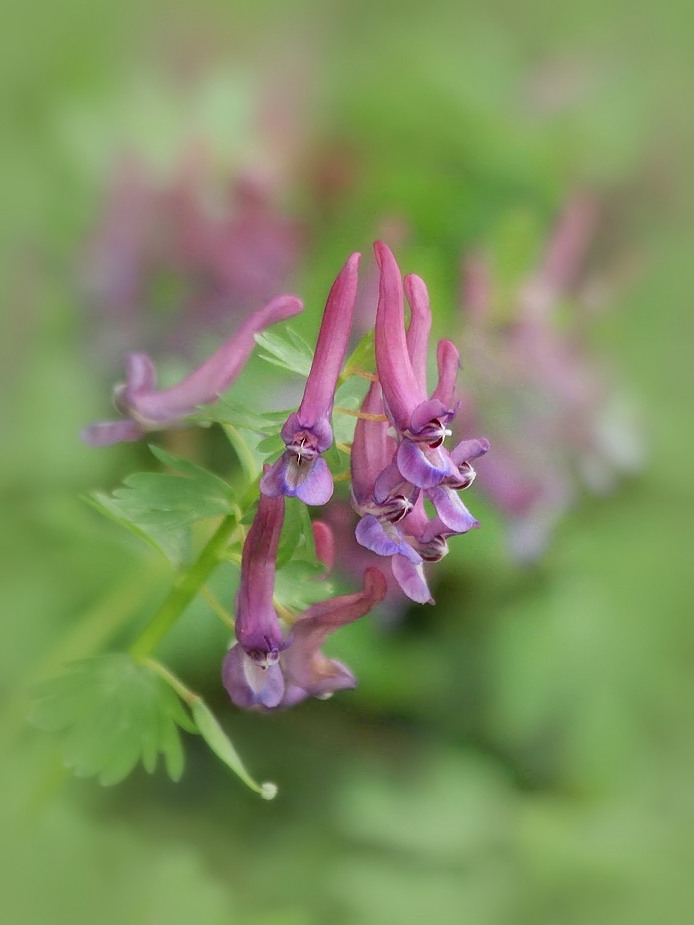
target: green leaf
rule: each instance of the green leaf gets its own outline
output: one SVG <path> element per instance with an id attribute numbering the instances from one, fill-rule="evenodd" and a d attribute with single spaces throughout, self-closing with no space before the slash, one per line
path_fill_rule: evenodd
<path id="1" fill-rule="evenodd" d="M 315 558 L 312 529 L 307 507 L 297 498 L 286 498 L 285 503 L 285 515 L 277 554 L 276 569 L 282 569 L 292 558 L 299 557 Z"/>
<path id="2" fill-rule="evenodd" d="M 251 789 L 260 794 L 262 798 L 270 800 L 276 796 L 277 788 L 275 784 L 268 782 L 259 784 L 250 776 L 234 746 L 213 714 L 202 700 L 196 700 L 191 705 L 191 711 L 199 732 L 212 751 Z"/>
<path id="3" fill-rule="evenodd" d="M 66 673 L 41 684 L 33 691 L 37 702 L 30 719 L 39 727 L 59 734 L 64 761 L 79 776 L 98 776 L 103 785 L 114 784 L 126 777 L 140 760 L 148 772 L 154 772 L 159 754 L 163 754 L 169 775 L 176 781 L 183 771 L 183 756 L 177 726 L 195 732 L 194 727 L 173 690 L 145 665 L 137 664 L 125 653 L 97 657 L 72 663 Z"/>
<path id="4" fill-rule="evenodd" d="M 266 353 L 259 354 L 260 357 L 270 363 L 305 377 L 309 374 L 313 360 L 313 350 L 303 337 L 289 327 L 285 327 L 283 335 L 274 330 L 255 334 L 255 339 L 258 344 Z"/>
<path id="5" fill-rule="evenodd" d="M 285 446 L 279 432 L 260 441 L 257 445 L 256 450 L 265 457 L 278 457 L 284 452 Z"/>
<path id="6" fill-rule="evenodd" d="M 277 572 L 275 578 L 274 596 L 279 603 L 294 613 L 300 613 L 313 603 L 330 597 L 333 593 L 333 583 L 322 579 L 326 568 L 320 563 L 295 559 Z"/>
<path id="7" fill-rule="evenodd" d="M 351 355 L 347 358 L 342 375 L 341 382 L 353 375 L 355 370 L 359 370 L 365 372 L 371 372 L 375 370 L 375 359 L 374 332 L 373 328 L 364 335 Z"/>
<path id="8" fill-rule="evenodd" d="M 92 507 L 107 518 L 130 532 L 151 546 L 174 564 L 180 564 L 186 557 L 189 546 L 189 538 L 187 532 L 160 528 L 155 524 L 148 524 L 146 529 L 133 521 L 129 513 L 123 510 L 119 502 L 113 497 L 99 491 L 95 491 L 85 496 L 84 500 Z"/>
<path id="9" fill-rule="evenodd" d="M 264 435 L 270 435 L 278 433 L 291 411 L 276 411 L 255 413 L 247 407 L 233 402 L 227 399 L 220 399 L 216 404 L 208 409 L 201 409 L 196 419 L 230 425 Z"/>
<path id="10" fill-rule="evenodd" d="M 189 545 L 189 527 L 194 522 L 205 518 L 226 515 L 233 509 L 233 495 L 231 487 L 221 478 L 190 461 L 178 458 L 155 446 L 151 446 L 152 454 L 174 472 L 141 472 L 127 476 L 122 487 L 117 488 L 110 497 L 99 492 L 92 494 L 89 499 L 93 506 L 152 545 L 177 565 L 184 559 Z"/>

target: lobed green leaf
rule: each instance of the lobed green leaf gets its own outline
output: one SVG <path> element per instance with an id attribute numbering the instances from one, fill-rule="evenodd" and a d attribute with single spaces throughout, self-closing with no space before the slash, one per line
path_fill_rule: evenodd
<path id="1" fill-rule="evenodd" d="M 302 336 L 289 327 L 286 327 L 281 335 L 274 330 L 255 334 L 255 339 L 259 346 L 267 352 L 259 354 L 261 358 L 270 363 L 305 377 L 309 374 L 313 360 L 313 349 Z"/>
<path id="2" fill-rule="evenodd" d="M 103 785 L 115 784 L 128 776 L 140 761 L 150 774 L 155 770 L 159 754 L 163 755 L 168 773 L 176 781 L 183 771 L 183 754 L 177 727 L 193 732 L 195 728 L 172 689 L 148 667 L 137 663 L 125 653 L 96 657 L 72 663 L 64 674 L 41 684 L 35 690 L 36 705 L 30 718 L 35 725 L 59 734 L 64 762 L 79 776 L 97 776 Z"/>

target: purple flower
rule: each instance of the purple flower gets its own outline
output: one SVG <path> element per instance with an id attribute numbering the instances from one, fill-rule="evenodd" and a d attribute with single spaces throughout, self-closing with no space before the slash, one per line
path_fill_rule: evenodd
<path id="1" fill-rule="evenodd" d="M 298 498 L 308 505 L 321 505 L 327 503 L 333 492 L 333 480 L 328 466 L 321 454 L 331 446 L 333 438 L 331 419 L 335 390 L 348 345 L 357 288 L 360 255 L 356 253 L 351 255 L 332 286 L 326 305 L 318 337 L 313 361 L 299 409 L 289 416 L 280 433 L 287 449 L 260 481 L 260 490 L 273 497 L 281 494 Z"/>
<path id="2" fill-rule="evenodd" d="M 276 557 L 283 523 L 285 502 L 282 496 L 271 498 L 261 494 L 254 519 L 243 545 L 240 583 L 235 604 L 236 615 L 235 632 L 238 643 L 248 657 L 262 668 L 267 668 L 277 663 L 280 651 L 284 648 L 283 634 L 273 602 Z"/>
<path id="3" fill-rule="evenodd" d="M 105 446 L 121 441 L 135 441 L 150 431 L 180 426 L 186 417 L 194 412 L 198 406 L 215 402 L 238 376 L 255 346 L 254 335 L 272 324 L 293 316 L 302 310 L 302 302 L 294 296 L 284 295 L 272 300 L 268 305 L 252 314 L 233 337 L 229 339 L 199 367 L 177 385 L 164 390 L 156 390 L 154 366 L 149 356 L 143 353 L 131 353 L 126 360 L 126 383 L 117 387 L 114 392 L 114 401 L 118 410 L 125 416 L 125 420 L 101 422 L 87 427 L 82 433 L 83 440 L 93 446 Z"/>
<path id="4" fill-rule="evenodd" d="M 405 594 L 419 603 L 433 602 L 423 571 L 424 562 L 438 561 L 447 551 L 445 536 L 466 532 L 479 524 L 457 494 L 472 483 L 475 474 L 470 462 L 487 451 L 490 446 L 485 439 L 462 441 L 450 454 L 442 444 L 457 408 L 453 393 L 460 360 L 456 346 L 446 339 L 439 342 L 437 352 L 439 380 L 431 398 L 427 397 L 426 371 L 431 315 L 427 290 L 423 280 L 413 274 L 404 278 L 404 291 L 411 306 L 410 326 L 405 332 L 403 286 L 393 254 L 381 242 L 374 245 L 382 275 L 376 325 L 376 359 L 380 383 L 373 383 L 364 401 L 355 430 L 351 456 L 352 504 L 361 517 L 354 534 L 360 545 L 381 556 L 390 558 L 393 574 Z M 433 503 L 438 516 L 429 522 L 423 504 L 425 497 Z M 388 420 L 395 431 L 395 439 L 390 435 Z"/>
<path id="5" fill-rule="evenodd" d="M 464 344 L 469 390 L 462 395 L 465 427 L 481 424 L 493 431 L 494 454 L 480 470 L 480 487 L 505 520 L 511 555 L 520 562 L 534 561 L 544 552 L 556 523 L 577 498 L 581 480 L 594 490 L 604 491 L 619 470 L 637 462 L 636 457 L 627 458 L 634 435 L 627 420 L 614 416 L 612 385 L 588 350 L 585 338 L 588 317 L 569 301 L 579 279 L 595 222 L 595 203 L 583 195 L 568 200 L 546 242 L 540 261 L 521 283 L 508 304 L 501 305 L 489 263 L 477 254 L 464 262 Z"/>
<path id="6" fill-rule="evenodd" d="M 401 560 L 408 562 L 411 568 L 421 574 L 422 558 L 411 546 L 397 525 L 412 509 L 419 494 L 419 489 L 403 478 L 394 462 L 397 442 L 388 434 L 388 421 L 376 419 L 384 410 L 381 386 L 375 381 L 370 387 L 362 405 L 362 417 L 357 420 L 351 454 L 352 505 L 361 516 L 355 531 L 355 536 L 360 545 L 378 555 L 390 558 L 396 580 L 401 584 L 397 570 Z M 403 586 L 404 592 L 420 603 L 428 602 L 431 597 L 422 576 L 423 586 L 412 594 Z M 414 587 L 410 581 L 410 591 Z"/>
<path id="7" fill-rule="evenodd" d="M 350 669 L 339 661 L 328 658 L 322 653 L 321 648 L 329 634 L 364 615 L 384 598 L 386 591 L 386 581 L 379 569 L 367 568 L 364 574 L 362 591 L 349 595 L 341 596 L 311 605 L 295 623 L 279 656 L 279 661 L 264 668 L 250 656 L 239 643 L 227 653 L 223 667 L 223 682 L 233 702 L 244 709 L 254 708 L 264 711 L 291 706 L 310 696 L 325 699 L 340 690 L 354 688 L 356 681 Z"/>
<path id="8" fill-rule="evenodd" d="M 230 319 L 244 320 L 256 306 L 266 304 L 275 294 L 286 291 L 305 249 L 305 230 L 281 205 L 293 180 L 289 175 L 271 178 L 267 173 L 243 168 L 232 178 L 219 178 L 206 143 L 192 140 L 182 146 L 167 176 L 159 177 L 138 153 L 121 158 L 110 181 L 102 212 L 84 247 L 82 275 L 85 293 L 93 313 L 100 317 L 97 350 L 100 361 L 111 364 L 136 344 L 147 352 L 155 346 L 159 354 L 187 355 L 202 329 L 223 339 L 228 336 Z M 214 212 L 207 207 L 213 200 Z M 160 298 L 166 292 L 165 306 Z"/>
<path id="9" fill-rule="evenodd" d="M 432 488 L 448 476 L 455 476 L 455 466 L 441 444 L 451 432 L 448 427 L 455 415 L 458 406 L 453 403 L 453 385 L 459 362 L 456 348 L 448 341 L 439 350 L 439 383 L 431 399 L 427 395 L 425 374 L 430 314 L 428 295 L 424 281 L 413 275 L 406 277 L 406 289 L 412 312 L 409 332 L 405 332 L 403 284 L 398 266 L 390 250 L 382 242 L 376 242 L 375 251 L 381 272 L 379 296 L 375 329 L 375 348 L 377 369 L 384 395 L 386 412 L 398 435 L 397 465 L 403 476 L 420 488 Z"/>

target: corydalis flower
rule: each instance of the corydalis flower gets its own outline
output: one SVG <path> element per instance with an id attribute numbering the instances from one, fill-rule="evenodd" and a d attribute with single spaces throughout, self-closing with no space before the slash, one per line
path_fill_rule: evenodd
<path id="1" fill-rule="evenodd" d="M 261 669 L 266 669 L 277 663 L 280 651 L 284 648 L 283 633 L 273 601 L 276 558 L 284 517 L 285 497 L 270 498 L 261 494 L 255 516 L 243 545 L 240 582 L 236 600 L 235 633 L 239 646 L 249 660 Z"/>
<path id="2" fill-rule="evenodd" d="M 403 282 L 393 254 L 383 243 L 377 242 L 374 247 L 381 273 L 375 329 L 375 347 L 377 371 L 383 391 L 386 412 L 398 436 L 397 466 L 404 477 L 419 488 L 432 488 L 447 477 L 456 477 L 456 467 L 442 446 L 444 440 L 451 432 L 449 427 L 458 407 L 453 402 L 453 387 L 459 363 L 457 348 L 449 341 L 441 341 L 438 352 L 439 382 L 431 398 L 427 396 L 425 376 L 430 312 L 426 287 L 422 279 L 413 275 L 406 277 L 405 285 L 412 312 L 410 329 L 406 334 L 405 327 Z"/>
<path id="3" fill-rule="evenodd" d="M 233 702 L 242 708 L 268 710 L 291 705 L 309 696 L 326 697 L 338 690 L 354 687 L 356 682 L 350 670 L 340 662 L 327 658 L 320 650 L 327 636 L 340 627 L 361 617 L 384 597 L 386 589 L 385 579 L 377 569 L 366 569 L 361 592 L 324 601 L 310 606 L 285 635 L 273 600 L 277 552 L 284 519 L 285 500 L 283 495 L 272 497 L 261 494 L 257 511 L 243 547 L 240 584 L 236 599 L 235 644 L 224 659 L 223 680 Z M 317 556 L 329 567 L 334 554 L 334 541 L 329 526 L 319 521 L 313 527 Z"/>
<path id="4" fill-rule="evenodd" d="M 354 688 L 356 680 L 349 668 L 342 663 L 323 654 L 321 648 L 329 634 L 363 616 L 382 600 L 386 592 L 386 581 L 379 569 L 369 568 L 364 573 L 362 590 L 354 594 L 337 597 L 311 605 L 294 623 L 286 640 L 277 645 L 277 658 L 260 660 L 255 649 L 249 651 L 247 643 L 242 643 L 237 618 L 236 633 L 239 640 L 228 652 L 223 665 L 223 682 L 232 701 L 241 708 L 265 711 L 291 706 L 310 696 L 324 699 L 341 690 Z M 268 627 L 266 601 L 263 596 L 261 609 L 256 613 L 251 610 L 244 621 L 244 633 L 253 625 L 253 639 L 264 638 Z M 284 498 L 266 499 L 269 504 L 284 504 Z M 273 634 L 273 646 L 277 640 Z"/>
<path id="5" fill-rule="evenodd" d="M 155 345 L 160 354 L 187 356 L 202 329 L 225 338 L 230 333 L 229 319 L 243 320 L 256 307 L 288 288 L 305 249 L 305 230 L 281 205 L 293 181 L 289 175 L 273 178 L 263 171 L 242 169 L 232 177 L 220 177 L 205 139 L 185 144 L 166 176 L 158 176 L 136 152 L 120 159 L 110 183 L 102 213 L 85 246 L 81 276 L 90 308 L 100 321 L 97 331 L 99 360 L 111 363 L 134 345 L 148 351 Z M 214 202 L 214 213 L 207 205 Z"/>
<path id="6" fill-rule="evenodd" d="M 355 430 L 351 456 L 352 504 L 361 517 L 354 533 L 358 543 L 380 556 L 389 557 L 393 574 L 401 588 L 413 601 L 433 603 L 424 573 L 424 563 L 437 561 L 447 553 L 446 536 L 463 533 L 479 525 L 457 494 L 471 484 L 475 474 L 470 461 L 487 452 L 489 445 L 485 439 L 463 441 L 450 453 L 441 445 L 458 406 L 453 397 L 459 362 L 458 351 L 448 339 L 439 342 L 437 352 L 439 379 L 431 399 L 427 397 L 426 369 L 431 316 L 428 294 L 423 280 L 413 274 L 404 278 L 404 292 L 399 270 L 390 250 L 378 242 L 375 249 L 382 273 L 376 325 L 376 359 L 380 383 L 373 383 L 364 401 Z M 422 505 L 425 498 L 432 502 L 438 515 L 430 522 Z M 410 326 L 405 330 L 404 293 L 411 307 Z M 391 436 L 388 421 L 396 434 Z"/>
<path id="7" fill-rule="evenodd" d="M 333 492 L 333 480 L 328 466 L 321 454 L 331 446 L 333 439 L 331 419 L 335 391 L 349 341 L 358 280 L 359 253 L 351 255 L 332 286 L 326 305 L 318 337 L 312 365 L 298 410 L 290 415 L 280 431 L 287 449 L 282 456 L 261 479 L 260 490 L 270 496 L 285 495 L 298 498 L 311 506 L 326 504 Z"/>
<path id="8" fill-rule="evenodd" d="M 286 295 L 276 298 L 263 308 L 253 313 L 234 336 L 230 338 L 197 369 L 175 386 L 157 391 L 153 363 L 146 353 L 129 354 L 126 361 L 126 383 L 115 388 L 114 402 L 118 410 L 125 416 L 124 420 L 101 422 L 87 427 L 82 434 L 84 441 L 93 446 L 105 446 L 122 441 L 135 441 L 150 431 L 161 430 L 178 426 L 201 405 L 214 403 L 238 376 L 255 346 L 254 335 L 272 324 L 294 316 L 302 310 L 302 302 L 294 296 Z"/>

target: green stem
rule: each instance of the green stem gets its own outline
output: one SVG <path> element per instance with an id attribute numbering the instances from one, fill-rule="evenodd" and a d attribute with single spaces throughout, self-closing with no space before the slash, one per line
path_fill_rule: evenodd
<path id="1" fill-rule="evenodd" d="M 195 562 L 177 577 L 170 592 L 154 615 L 130 647 L 130 654 L 137 660 L 145 659 L 165 637 L 201 588 L 219 562 L 230 535 L 237 523 L 236 515 L 230 514 L 225 516 Z"/>
<path id="2" fill-rule="evenodd" d="M 144 663 L 168 684 L 169 684 L 181 699 L 189 706 L 201 699 L 200 695 L 189 689 L 171 672 L 163 665 L 159 662 L 151 658 L 145 658 Z"/>

